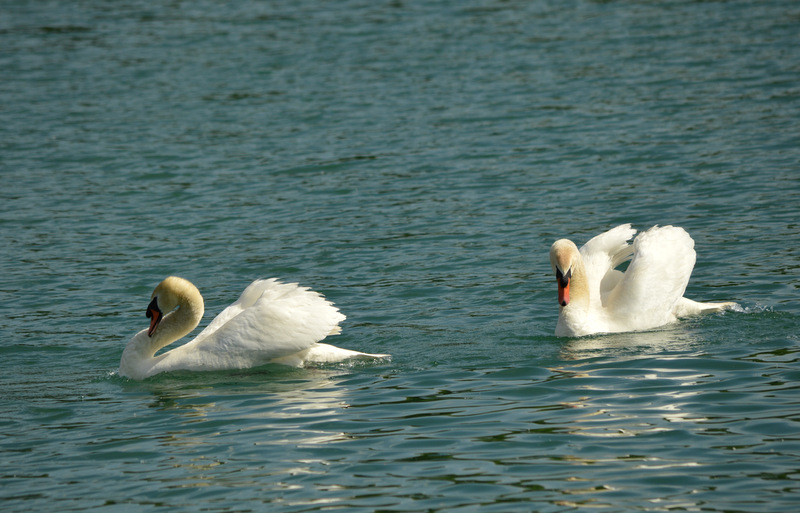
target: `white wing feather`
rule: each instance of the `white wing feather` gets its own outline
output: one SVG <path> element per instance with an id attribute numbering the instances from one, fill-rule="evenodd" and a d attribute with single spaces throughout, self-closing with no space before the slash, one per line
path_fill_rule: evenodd
<path id="1" fill-rule="evenodd" d="M 326 300 L 318 293 L 296 284 L 284 284 L 275 279 L 255 281 L 245 289 L 238 300 L 224 310 L 192 341 L 181 347 L 183 355 L 191 354 L 199 363 L 206 359 L 218 361 L 222 357 L 235 367 L 237 361 L 249 362 L 247 366 L 280 358 L 307 349 L 330 334 L 338 332 L 338 324 L 346 318 L 332 303 Z"/>
<path id="2" fill-rule="evenodd" d="M 634 248 L 627 242 L 637 233 L 630 224 L 623 224 L 594 237 L 579 249 L 584 262 L 590 295 L 590 303 L 598 305 L 605 303 L 605 293 L 615 287 L 622 277 L 623 273 L 614 269 L 619 265 L 630 259 L 633 254 Z"/>
<path id="3" fill-rule="evenodd" d="M 628 268 L 617 285 L 609 294 L 609 300 L 615 305 L 614 310 L 625 315 L 629 319 L 640 319 L 651 324 L 658 322 L 669 322 L 674 320 L 674 307 L 685 291 L 695 262 L 694 242 L 687 232 L 681 228 L 670 226 L 658 227 L 656 226 L 640 234 L 634 241 L 633 246 L 634 256 Z"/>

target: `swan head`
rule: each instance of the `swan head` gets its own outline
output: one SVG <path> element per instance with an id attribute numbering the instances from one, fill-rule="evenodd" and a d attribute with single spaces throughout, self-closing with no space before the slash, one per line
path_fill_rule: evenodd
<path id="1" fill-rule="evenodd" d="M 146 317 L 150 319 L 150 325 L 147 336 L 152 337 L 165 315 L 180 307 L 185 307 L 200 311 L 198 319 L 203 315 L 203 300 L 197 288 L 187 280 L 173 275 L 163 280 L 154 290 L 151 296 L 151 300 L 146 311 Z"/>
<path id="2" fill-rule="evenodd" d="M 572 241 L 565 239 L 557 240 L 551 247 L 550 252 L 550 260 L 558 285 L 558 302 L 563 307 L 567 306 L 570 301 L 570 285 L 572 278 L 573 270 L 576 266 L 577 260 L 580 256 L 578 248 Z"/>

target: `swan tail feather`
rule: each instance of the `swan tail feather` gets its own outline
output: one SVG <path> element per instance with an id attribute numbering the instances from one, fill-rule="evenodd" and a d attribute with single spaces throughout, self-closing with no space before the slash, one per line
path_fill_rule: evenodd
<path id="1" fill-rule="evenodd" d="M 676 303 L 675 310 L 675 315 L 680 318 L 685 317 L 728 310 L 736 310 L 742 308 L 735 302 L 699 302 L 683 297 Z"/>

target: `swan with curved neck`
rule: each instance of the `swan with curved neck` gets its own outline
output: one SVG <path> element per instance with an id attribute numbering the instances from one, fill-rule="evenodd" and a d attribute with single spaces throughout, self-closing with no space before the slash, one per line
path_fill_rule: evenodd
<path id="1" fill-rule="evenodd" d="M 180 370 L 200 371 L 250 368 L 269 363 L 277 363 L 300 367 L 308 363 L 334 362 L 354 357 L 381 358 L 389 355 L 363 353 L 339 348 L 318 342 L 330 335 L 340 334 L 339 323 L 346 318 L 334 305 L 319 294 L 296 284 L 284 284 L 275 279 L 257 280 L 247 287 L 238 300 L 224 310 L 194 339 L 169 351 L 156 355 L 158 351 L 190 333 L 199 324 L 204 312 L 204 301 L 198 289 L 189 281 L 172 275 L 163 281 L 154 289 L 146 313 L 151 325 L 135 335 L 128 343 L 123 352 L 120 363 L 119 375 L 135 379 L 143 379 L 159 373 Z"/>
<path id="2" fill-rule="evenodd" d="M 579 249 L 572 241 L 565 239 L 557 240 L 550 248 L 550 260 L 558 286 L 559 317 L 555 332 L 557 336 L 575 337 L 597 333 L 621 332 L 650 329 L 670 323 L 681 317 L 736 307 L 736 303 L 701 303 L 683 297 L 695 262 L 694 242 L 684 229 L 672 226 L 654 227 L 638 235 L 632 245 L 627 243 L 636 233 L 629 223 L 612 229 L 593 238 Z M 615 269 L 630 260 L 626 272 Z"/>

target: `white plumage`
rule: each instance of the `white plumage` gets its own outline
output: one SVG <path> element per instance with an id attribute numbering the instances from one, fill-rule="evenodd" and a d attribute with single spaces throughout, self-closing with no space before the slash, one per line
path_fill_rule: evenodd
<path id="1" fill-rule="evenodd" d="M 178 370 L 202 371 L 249 368 L 269 363 L 278 363 L 295 366 L 302 366 L 307 363 L 333 362 L 353 357 L 381 358 L 389 355 L 367 354 L 318 343 L 327 336 L 341 333 L 340 324 L 345 318 L 334 305 L 319 294 L 296 284 L 285 284 L 275 279 L 256 280 L 245 289 L 238 300 L 223 310 L 197 337 L 183 345 L 156 356 L 157 351 L 191 332 L 199 323 L 203 314 L 203 299 L 196 287 L 187 280 L 176 277 L 168 277 L 155 288 L 147 314 L 151 319 L 151 326 L 135 335 L 126 346 L 120 362 L 119 375 L 136 379 L 142 379 L 163 372 Z"/>
<path id="2" fill-rule="evenodd" d="M 657 327 L 674 321 L 680 317 L 733 307 L 736 303 L 699 303 L 683 297 L 695 262 L 694 241 L 684 229 L 672 226 L 654 227 L 635 237 L 632 245 L 627 243 L 636 233 L 629 223 L 612 229 L 591 239 L 579 250 L 573 242 L 563 239 L 555 242 L 550 251 L 550 260 L 559 285 L 560 312 L 556 332 L 557 336 L 580 336 L 596 333 L 642 330 Z M 625 272 L 615 269 L 629 259 L 630 263 Z"/>

